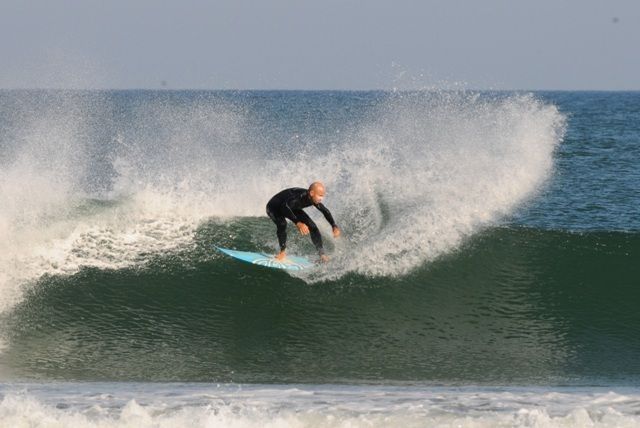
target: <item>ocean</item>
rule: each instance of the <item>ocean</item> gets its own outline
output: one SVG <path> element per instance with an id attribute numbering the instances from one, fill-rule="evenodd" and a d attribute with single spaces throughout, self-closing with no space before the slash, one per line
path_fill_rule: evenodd
<path id="1" fill-rule="evenodd" d="M 450 91 L 114 91 L 0 90 L 0 426 L 75 427 L 274 426 L 353 427 L 638 426 L 640 417 L 640 92 Z M 239 263 L 214 250 L 213 246 L 277 253 L 275 226 L 265 214 L 266 201 L 285 187 L 304 187 L 318 179 L 328 190 L 324 201 L 344 233 L 337 239 L 318 210 L 307 209 L 321 230 L 330 262 L 308 271 L 290 273 Z M 315 258 L 314 246 L 290 224 L 288 252 Z"/>

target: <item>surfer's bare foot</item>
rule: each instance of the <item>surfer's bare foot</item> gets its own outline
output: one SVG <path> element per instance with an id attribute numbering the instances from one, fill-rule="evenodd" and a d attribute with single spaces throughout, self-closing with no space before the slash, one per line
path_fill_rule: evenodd
<path id="1" fill-rule="evenodd" d="M 329 261 L 329 257 L 323 254 L 324 255 L 320 255 L 320 262 L 325 263 L 327 263 Z"/>
<path id="2" fill-rule="evenodd" d="M 286 258 L 286 254 L 285 251 L 281 251 L 280 253 L 275 256 L 275 259 L 281 261 L 285 259 Z"/>

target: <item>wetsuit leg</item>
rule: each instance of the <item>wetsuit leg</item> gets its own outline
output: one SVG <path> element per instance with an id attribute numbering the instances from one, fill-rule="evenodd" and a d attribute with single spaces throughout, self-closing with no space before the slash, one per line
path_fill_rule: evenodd
<path id="1" fill-rule="evenodd" d="M 324 254 L 322 239 L 320 232 L 317 226 L 313 220 L 302 210 L 293 210 L 293 212 L 300 221 L 307 225 L 310 231 L 311 239 L 314 245 L 320 254 Z"/>
<path id="2" fill-rule="evenodd" d="M 271 210 L 267 207 L 266 212 L 270 219 L 276 224 L 277 228 L 277 235 L 279 243 L 280 249 L 281 251 L 285 251 L 286 247 L 287 236 L 286 231 L 287 225 L 285 216 L 278 215 Z"/>

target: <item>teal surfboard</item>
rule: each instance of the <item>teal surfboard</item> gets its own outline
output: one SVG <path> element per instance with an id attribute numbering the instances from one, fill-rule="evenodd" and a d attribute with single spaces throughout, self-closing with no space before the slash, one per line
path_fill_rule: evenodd
<path id="1" fill-rule="evenodd" d="M 215 248 L 225 254 L 242 261 L 270 268 L 287 270 L 298 271 L 311 268 L 315 266 L 313 262 L 304 257 L 294 256 L 287 256 L 283 261 L 276 260 L 274 256 L 265 253 L 261 253 L 242 251 L 233 250 L 215 246 Z"/>

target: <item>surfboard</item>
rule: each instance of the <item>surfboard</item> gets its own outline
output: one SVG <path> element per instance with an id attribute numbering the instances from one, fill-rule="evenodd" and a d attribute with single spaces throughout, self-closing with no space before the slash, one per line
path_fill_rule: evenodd
<path id="1" fill-rule="evenodd" d="M 283 261 L 276 260 L 274 256 L 264 253 L 241 251 L 214 246 L 218 250 L 227 255 L 239 260 L 249 263 L 270 268 L 295 271 L 298 271 L 311 268 L 315 266 L 315 264 L 306 258 L 298 256 L 287 256 Z"/>

